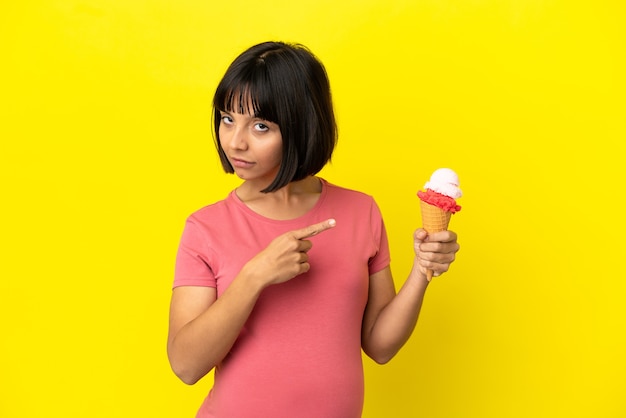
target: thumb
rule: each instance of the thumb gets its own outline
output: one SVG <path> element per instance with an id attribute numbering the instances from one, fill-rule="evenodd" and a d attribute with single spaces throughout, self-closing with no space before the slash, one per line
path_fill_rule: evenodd
<path id="1" fill-rule="evenodd" d="M 318 234 L 328 229 L 333 228 L 336 224 L 335 219 L 328 219 L 328 220 L 315 224 L 309 226 L 298 230 L 292 231 L 292 235 L 297 239 L 304 239 Z"/>
<path id="2" fill-rule="evenodd" d="M 415 241 L 419 241 L 420 243 L 425 241 L 428 239 L 428 235 L 427 231 L 422 228 L 418 228 L 414 233 L 414 239 Z"/>

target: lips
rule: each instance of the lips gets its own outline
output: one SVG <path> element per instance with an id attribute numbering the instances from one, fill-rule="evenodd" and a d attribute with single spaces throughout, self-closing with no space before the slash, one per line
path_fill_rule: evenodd
<path id="1" fill-rule="evenodd" d="M 233 167 L 242 168 L 248 168 L 254 165 L 254 163 L 243 159 L 231 157 L 230 160 L 232 166 L 233 164 Z"/>

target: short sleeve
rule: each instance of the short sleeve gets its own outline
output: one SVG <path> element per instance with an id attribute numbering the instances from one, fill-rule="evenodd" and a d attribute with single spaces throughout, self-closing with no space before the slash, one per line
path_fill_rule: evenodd
<path id="1" fill-rule="evenodd" d="M 210 266 L 211 262 L 210 249 L 206 242 L 206 232 L 190 217 L 187 221 L 184 228 L 176 257 L 175 274 L 173 287 L 186 286 L 193 286 L 216 287 L 216 279 Z"/>
<path id="2" fill-rule="evenodd" d="M 372 234 L 372 238 L 377 250 L 375 255 L 369 259 L 368 267 L 370 276 L 371 275 L 382 270 L 390 264 L 390 253 L 388 239 L 383 219 L 380 210 L 375 201 L 372 201 L 370 217 L 370 226 Z"/>

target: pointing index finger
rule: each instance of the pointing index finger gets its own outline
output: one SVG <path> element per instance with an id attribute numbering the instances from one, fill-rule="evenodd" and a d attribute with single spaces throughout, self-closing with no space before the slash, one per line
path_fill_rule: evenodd
<path id="1" fill-rule="evenodd" d="M 336 220 L 331 218 L 327 220 L 320 223 L 314 224 L 304 228 L 297 230 L 293 231 L 293 234 L 296 239 L 303 239 L 311 237 L 320 233 L 328 229 L 333 228 L 336 224 Z"/>

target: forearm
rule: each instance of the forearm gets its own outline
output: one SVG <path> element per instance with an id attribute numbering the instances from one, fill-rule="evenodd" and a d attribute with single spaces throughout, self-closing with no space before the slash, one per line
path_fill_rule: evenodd
<path id="1" fill-rule="evenodd" d="M 187 384 L 192 384 L 196 382 L 216 366 L 228 353 L 237 339 L 255 304 L 263 288 L 257 285 L 244 274 L 240 273 L 221 296 L 196 318 L 184 325 L 171 340 L 168 346 L 168 353 L 172 367 L 177 376 Z"/>
<path id="2" fill-rule="evenodd" d="M 313 244 L 306 239 L 335 226 L 335 221 L 330 219 L 323 222 L 279 235 L 263 250 L 246 263 L 224 293 L 218 298 L 214 290 L 207 294 L 193 289 L 173 294 L 170 310 L 170 333 L 168 337 L 168 354 L 172 368 L 177 375 L 186 383 L 193 384 L 207 373 L 225 357 L 233 346 L 252 311 L 260 294 L 265 287 L 285 282 L 309 270 L 307 252 Z"/>
<path id="3" fill-rule="evenodd" d="M 379 363 L 385 363 L 392 359 L 410 337 L 416 325 L 428 284 L 424 274 L 420 272 L 418 267 L 415 263 L 410 274 L 397 295 L 381 310 L 363 344 L 364 349 L 369 356 Z"/>

